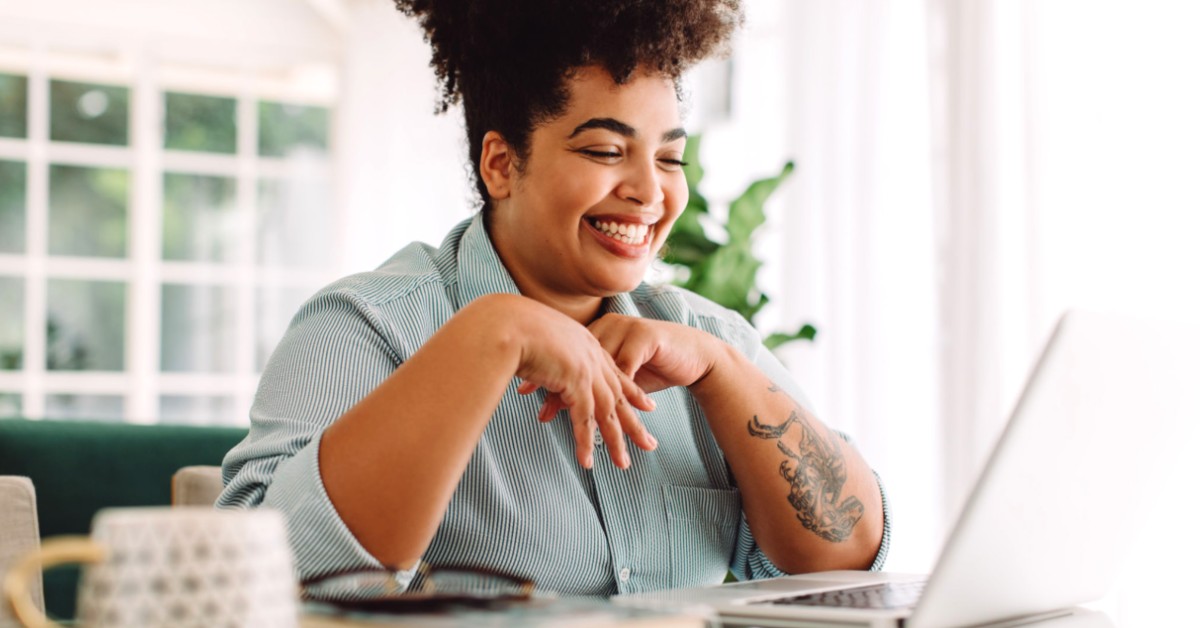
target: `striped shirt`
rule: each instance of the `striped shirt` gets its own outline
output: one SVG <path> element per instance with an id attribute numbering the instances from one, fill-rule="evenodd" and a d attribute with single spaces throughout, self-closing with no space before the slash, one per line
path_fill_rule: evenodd
<path id="1" fill-rule="evenodd" d="M 541 588 L 565 594 L 606 595 L 721 582 L 729 569 L 740 580 L 784 575 L 758 548 L 742 510 L 739 491 L 698 404 L 684 387 L 669 388 L 652 394 L 657 409 L 640 415 L 660 445 L 652 453 L 630 446 L 631 469 L 617 470 L 599 439 L 593 471 L 586 471 L 576 461 L 570 421 L 537 422 L 543 394 L 519 395 L 515 378 L 509 385 L 475 449 L 423 560 L 432 565 L 480 566 L 528 577 Z M 247 438 L 225 456 L 222 507 L 270 506 L 284 512 L 301 579 L 353 568 L 383 567 L 356 540 L 334 508 L 324 488 L 317 463 L 321 432 L 383 381 L 460 309 L 480 295 L 519 291 L 492 246 L 480 214 L 453 229 L 439 249 L 417 243 L 404 248 L 375 271 L 346 277 L 321 290 L 301 308 L 264 370 L 251 412 L 252 426 Z M 758 333 L 737 314 L 677 287 L 645 285 L 604 300 L 604 311 L 682 323 L 707 331 L 738 348 L 801 404 L 808 402 L 784 368 L 762 345 Z M 885 540 L 871 569 L 880 569 L 887 552 L 889 517 L 885 511 Z M 406 586 L 413 572 L 399 572 L 396 578 Z"/>

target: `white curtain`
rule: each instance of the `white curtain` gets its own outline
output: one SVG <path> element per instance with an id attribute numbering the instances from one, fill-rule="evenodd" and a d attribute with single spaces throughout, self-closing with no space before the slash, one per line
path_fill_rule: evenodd
<path id="1" fill-rule="evenodd" d="M 895 518 L 889 569 L 926 570 L 939 538 L 941 521 L 938 419 L 936 256 L 932 184 L 929 69 L 924 5 L 920 1 L 758 0 L 748 3 L 747 29 L 735 46 L 732 116 L 722 123 L 705 122 L 704 162 L 711 180 L 705 189 L 714 197 L 732 197 L 748 179 L 772 173 L 784 159 L 795 159 L 797 172 L 768 208 L 768 233 L 760 243 L 765 291 L 774 299 L 759 321 L 764 333 L 810 321 L 819 329 L 815 343 L 786 346 L 780 353 L 825 421 L 852 434 L 870 462 L 883 476 Z"/>
<path id="2" fill-rule="evenodd" d="M 1019 393 L 1034 359 L 1062 311 L 1069 306 L 1129 311 L 1176 318 L 1200 315 L 1200 184 L 1200 83 L 1193 79 L 1200 40 L 1189 32 L 1200 11 L 1188 3 L 1062 0 L 750 0 L 747 29 L 735 46 L 732 111 L 727 119 L 699 115 L 705 138 L 706 193 L 717 199 L 734 197 L 748 179 L 772 173 L 784 159 L 796 159 L 798 172 L 768 209 L 770 232 L 762 242 L 766 291 L 775 299 L 760 321 L 765 332 L 810 320 L 820 329 L 816 344 L 785 348 L 784 356 L 828 422 L 852 433 L 887 483 L 896 518 L 891 569 L 927 569 Z"/>
<path id="3" fill-rule="evenodd" d="M 764 317 L 767 328 L 811 320 L 820 330 L 816 344 L 785 349 L 785 357 L 828 422 L 853 433 L 887 483 L 896 518 L 891 570 L 927 569 L 1017 397 L 1034 359 L 1062 311 L 1068 307 L 1130 311 L 1158 318 L 1195 318 L 1200 306 L 1200 81 L 1195 81 L 1200 11 L 1193 3 L 1063 0 L 750 0 L 747 32 L 735 48 L 732 114 L 727 121 L 706 121 L 705 163 L 717 178 L 707 184 L 716 197 L 736 194 L 735 180 L 766 174 L 785 157 L 797 160 L 798 174 L 769 209 L 771 233 L 762 243 L 766 290 L 776 298 Z M 1171 574 L 1200 558 L 1191 537 L 1198 512 L 1188 487 L 1197 465 L 1177 460 L 1167 472 L 1147 476 L 1147 491 L 1167 491 L 1149 510 L 1122 584 L 1104 605 L 1122 625 L 1168 625 L 1174 611 L 1137 571 Z M 1131 507 L 1125 496 L 1113 496 L 1113 508 Z M 1113 329 L 1113 342 L 1138 331 Z"/>

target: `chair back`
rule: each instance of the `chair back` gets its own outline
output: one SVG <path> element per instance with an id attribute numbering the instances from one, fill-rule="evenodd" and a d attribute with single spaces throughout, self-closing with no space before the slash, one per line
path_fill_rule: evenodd
<path id="1" fill-rule="evenodd" d="M 0 475 L 0 582 L 17 559 L 36 548 L 40 544 L 36 492 L 29 477 Z M 0 628 L 19 628 L 20 626 L 5 600 L 0 600 Z M 40 570 L 30 589 L 34 603 L 40 610 L 44 610 L 41 574 Z"/>
<path id="2" fill-rule="evenodd" d="M 220 466 L 204 465 L 195 465 L 182 467 L 173 475 L 171 483 L 171 505 L 176 506 L 213 506 L 223 489 L 222 472 Z"/>

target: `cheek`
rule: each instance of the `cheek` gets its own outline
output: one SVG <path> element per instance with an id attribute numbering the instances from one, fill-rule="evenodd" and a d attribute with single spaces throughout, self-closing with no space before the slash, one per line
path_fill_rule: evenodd
<path id="1" fill-rule="evenodd" d="M 687 204 L 689 196 L 686 180 L 682 176 L 678 176 L 678 181 L 672 181 L 670 185 L 664 187 L 664 208 L 665 212 L 664 221 L 672 225 L 677 218 L 681 215 Z"/>
<path id="2" fill-rule="evenodd" d="M 579 220 L 581 215 L 598 201 L 595 182 L 576 170 L 564 169 L 550 174 L 546 179 L 537 196 L 543 219 L 574 223 Z"/>

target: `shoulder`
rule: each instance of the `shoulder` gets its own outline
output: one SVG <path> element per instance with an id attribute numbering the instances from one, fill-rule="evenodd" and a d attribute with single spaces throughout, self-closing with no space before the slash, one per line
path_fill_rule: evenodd
<path id="1" fill-rule="evenodd" d="M 384 337 L 395 347 L 418 346 L 455 312 L 456 307 L 453 295 L 458 279 L 456 261 L 459 243 L 464 224 L 452 230 L 440 247 L 418 242 L 407 245 L 374 270 L 353 274 L 334 281 L 317 292 L 302 306 L 292 322 L 292 329 L 307 321 L 318 328 L 347 326 L 373 330 Z"/>
<path id="2" fill-rule="evenodd" d="M 358 273 L 341 278 L 328 285 L 315 295 L 314 299 L 322 297 L 350 300 L 370 308 L 387 308 L 405 301 L 420 301 L 431 298 L 446 298 L 446 292 L 457 283 L 457 254 L 462 237 L 471 221 L 467 219 L 452 229 L 440 246 L 436 247 L 422 242 L 414 242 L 402 248 L 374 270 Z"/>
<path id="3" fill-rule="evenodd" d="M 365 305 L 373 307 L 384 307 L 398 300 L 403 300 L 430 287 L 444 286 L 445 281 L 436 264 L 438 249 L 424 243 L 413 243 L 403 248 L 376 269 L 347 276 L 327 285 L 319 294 L 337 295 L 361 301 Z"/>
<path id="4" fill-rule="evenodd" d="M 740 314 L 693 292 L 673 285 L 653 285 L 644 283 L 629 294 L 640 314 L 645 317 L 685 324 L 708 332 L 739 348 L 748 355 L 754 355 L 761 343 L 760 335 Z"/>

